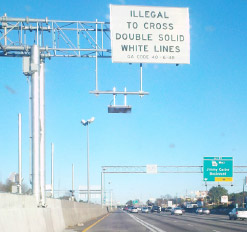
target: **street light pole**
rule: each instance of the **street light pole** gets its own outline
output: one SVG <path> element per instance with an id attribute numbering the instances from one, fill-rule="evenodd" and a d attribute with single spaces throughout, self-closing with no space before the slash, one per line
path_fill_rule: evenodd
<path id="1" fill-rule="evenodd" d="M 89 127 L 87 122 L 87 191 L 88 199 L 88 203 L 90 203 L 90 183 L 89 172 L 90 174 L 89 167 Z"/>
<path id="2" fill-rule="evenodd" d="M 93 122 L 95 119 L 93 116 L 92 118 L 86 121 L 85 120 L 81 120 L 81 123 L 85 126 L 87 126 L 87 195 L 88 203 L 90 203 L 90 181 L 89 166 L 89 124 Z"/>

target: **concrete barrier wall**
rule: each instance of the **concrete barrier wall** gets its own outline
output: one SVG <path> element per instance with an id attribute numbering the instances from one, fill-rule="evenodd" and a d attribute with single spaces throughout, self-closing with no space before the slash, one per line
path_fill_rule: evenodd
<path id="1" fill-rule="evenodd" d="M 34 197 L 25 195 L 19 195 L 4 193 L 0 193 L 0 231 L 3 232 L 49 232 L 62 232 L 65 228 L 79 224 L 84 223 L 87 221 L 100 216 L 104 215 L 108 212 L 105 207 L 103 208 L 99 205 L 81 203 L 63 200 L 53 199 L 47 199 L 47 208 L 39 208 Z"/>

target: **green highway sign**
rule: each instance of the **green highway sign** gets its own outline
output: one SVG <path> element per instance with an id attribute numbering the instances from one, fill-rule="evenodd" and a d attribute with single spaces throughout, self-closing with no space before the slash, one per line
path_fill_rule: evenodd
<path id="1" fill-rule="evenodd" d="M 233 158 L 231 157 L 204 157 L 203 160 L 203 180 L 206 181 L 226 182 L 232 182 L 233 180 Z"/>
<path id="2" fill-rule="evenodd" d="M 132 203 L 134 204 L 138 204 L 139 202 L 139 200 L 133 200 Z"/>

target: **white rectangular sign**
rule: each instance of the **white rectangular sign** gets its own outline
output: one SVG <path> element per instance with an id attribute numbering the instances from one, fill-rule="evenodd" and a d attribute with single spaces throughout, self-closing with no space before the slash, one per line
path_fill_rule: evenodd
<path id="1" fill-rule="evenodd" d="M 168 207 L 172 207 L 172 203 L 173 205 L 172 201 L 168 201 Z"/>
<path id="2" fill-rule="evenodd" d="M 146 165 L 146 173 L 149 174 L 157 174 L 157 165 L 152 165 L 154 164 L 150 165 L 152 164 L 148 165 Z"/>
<path id="3" fill-rule="evenodd" d="M 228 196 L 221 196 L 221 203 L 228 203 Z"/>
<path id="4" fill-rule="evenodd" d="M 112 62 L 127 63 L 163 63 L 186 64 L 190 64 L 190 41 L 189 8 L 158 7 L 142 6 L 120 5 L 110 5 L 110 12 L 111 43 L 112 53 Z"/>

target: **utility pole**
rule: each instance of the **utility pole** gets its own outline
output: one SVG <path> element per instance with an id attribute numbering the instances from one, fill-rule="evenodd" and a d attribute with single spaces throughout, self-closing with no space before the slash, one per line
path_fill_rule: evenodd
<path id="1" fill-rule="evenodd" d="M 72 192 L 71 190 L 72 196 L 72 201 L 74 201 L 74 164 L 72 164 Z"/>
<path id="2" fill-rule="evenodd" d="M 51 143 L 51 196 L 53 199 L 54 195 L 54 145 L 55 144 Z"/>
<path id="3" fill-rule="evenodd" d="M 18 186 L 18 190 L 19 194 L 22 194 L 22 128 L 21 115 L 19 112 L 18 117 L 18 154 L 19 164 L 18 173 L 19 173 L 18 177 L 19 181 Z"/>
<path id="4" fill-rule="evenodd" d="M 102 169 L 101 176 L 101 205 L 103 208 L 103 198 L 104 200 L 103 196 L 104 198 L 103 192 L 104 192 L 103 188 L 104 176 L 103 170 Z"/>
<path id="5" fill-rule="evenodd" d="M 245 178 L 243 181 L 243 202 L 242 207 L 245 208 L 245 194 L 244 190 L 245 182 Z"/>

